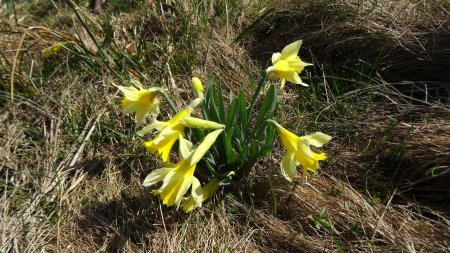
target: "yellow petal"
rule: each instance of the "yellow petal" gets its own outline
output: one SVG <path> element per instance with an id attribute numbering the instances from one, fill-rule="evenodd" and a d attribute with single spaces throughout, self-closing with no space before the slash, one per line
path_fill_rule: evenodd
<path id="1" fill-rule="evenodd" d="M 211 197 L 214 192 L 216 191 L 219 186 L 220 180 L 216 178 L 212 180 L 203 187 L 202 192 L 202 201 L 200 202 L 204 202 Z M 192 211 L 194 208 L 196 204 L 193 197 L 191 196 L 190 196 L 183 202 L 182 206 L 183 210 L 187 213 Z M 194 182 L 193 185 L 194 187 Z"/>
<path id="2" fill-rule="evenodd" d="M 145 127 L 136 133 L 141 136 L 152 131 L 154 129 L 160 131 L 166 127 L 167 127 L 168 124 L 166 122 L 162 122 L 157 120 L 154 120 L 151 124 Z"/>
<path id="3" fill-rule="evenodd" d="M 137 103 L 136 102 L 131 100 L 126 97 L 122 99 L 122 106 L 125 114 L 128 114 L 133 112 L 136 111 L 137 107 Z"/>
<path id="4" fill-rule="evenodd" d="M 298 40 L 288 45 L 282 50 L 280 59 L 283 60 L 287 60 L 295 58 L 298 54 L 298 52 L 301 46 L 302 42 L 302 40 Z"/>
<path id="5" fill-rule="evenodd" d="M 163 161 L 163 162 L 167 162 L 169 158 L 170 152 L 172 148 L 172 147 L 178 138 L 179 133 L 175 131 L 171 131 L 170 129 L 166 128 L 156 136 L 153 140 L 148 142 L 144 142 L 144 144 L 150 152 L 159 156 L 160 156 Z"/>
<path id="6" fill-rule="evenodd" d="M 162 181 L 167 174 L 171 169 L 172 168 L 163 168 L 155 170 L 148 175 L 145 179 L 142 185 L 146 187 L 152 186 L 160 181 Z"/>
<path id="7" fill-rule="evenodd" d="M 180 111 L 171 119 L 167 122 L 168 124 L 168 125 L 172 126 L 180 123 L 180 119 L 184 118 L 185 117 L 190 116 L 193 110 L 193 108 L 188 106 L 184 109 Z"/>
<path id="8" fill-rule="evenodd" d="M 296 165 L 296 161 L 294 158 L 294 153 L 290 152 L 288 152 L 283 158 L 281 165 L 281 171 L 283 176 L 290 182 L 292 182 L 295 177 L 297 173 Z"/>
<path id="9" fill-rule="evenodd" d="M 190 159 L 190 165 L 193 165 L 199 162 L 205 154 L 214 143 L 216 140 L 218 136 L 223 130 L 224 129 L 220 129 L 212 132 L 208 134 L 195 150 L 191 156 Z"/>
<path id="10" fill-rule="evenodd" d="M 329 142 L 329 141 L 332 137 L 323 133 L 319 132 L 316 132 L 316 133 L 309 135 L 304 136 L 305 139 L 307 140 L 308 144 L 317 147 L 321 147 L 325 144 Z"/>
<path id="11" fill-rule="evenodd" d="M 306 137 L 299 137 L 297 140 L 297 152 L 301 155 L 310 158 L 314 158 L 313 153 L 310 147 L 309 148 L 309 144 L 305 138 Z"/>
<path id="12" fill-rule="evenodd" d="M 210 121 L 193 117 L 189 116 L 188 116 L 181 119 L 180 120 L 183 125 L 191 128 L 195 128 L 205 130 L 213 130 L 223 128 L 226 126 L 213 121 Z"/>
<path id="13" fill-rule="evenodd" d="M 304 68 L 304 67 L 314 65 L 309 63 L 303 62 L 298 56 L 291 60 L 288 60 L 289 64 L 290 67 L 298 73 L 302 72 Z"/>
<path id="14" fill-rule="evenodd" d="M 182 180 L 182 183 L 181 183 L 175 198 L 174 202 L 177 207 L 179 207 L 181 202 L 183 199 L 183 197 L 191 186 L 192 186 L 194 178 L 193 176 L 195 169 L 196 165 L 193 165 L 184 173 L 180 180 Z"/>
<path id="15" fill-rule="evenodd" d="M 291 71 L 287 73 L 285 77 L 286 77 L 286 80 L 292 83 L 298 84 L 302 84 L 302 81 L 297 73 L 293 71 Z"/>
<path id="16" fill-rule="evenodd" d="M 201 207 L 201 205 L 203 201 L 203 196 L 202 189 L 201 185 L 199 181 L 196 177 L 193 177 L 191 192 L 191 195 L 195 203 L 195 206 L 193 207 Z"/>
<path id="17" fill-rule="evenodd" d="M 272 55 L 272 59 L 271 57 L 272 63 L 272 64 L 276 64 L 276 62 L 280 59 L 281 55 L 281 53 L 275 53 L 273 54 Z"/>
<path id="18" fill-rule="evenodd" d="M 170 206 L 174 205 L 175 203 L 176 196 L 178 192 L 177 190 L 181 187 L 180 186 L 183 182 L 183 181 L 179 179 L 177 180 L 171 181 L 170 184 L 169 184 L 163 189 L 158 190 L 163 201 L 163 204 L 169 207 Z"/>
<path id="19" fill-rule="evenodd" d="M 132 101 L 136 101 L 138 98 L 137 94 L 138 94 L 139 91 L 134 87 L 117 86 L 117 87 L 124 95 L 128 100 Z"/>
<path id="20" fill-rule="evenodd" d="M 178 139 L 179 141 L 179 152 L 182 159 L 187 159 L 190 154 L 192 153 L 192 149 L 193 145 L 190 141 L 186 139 L 180 134 Z"/>

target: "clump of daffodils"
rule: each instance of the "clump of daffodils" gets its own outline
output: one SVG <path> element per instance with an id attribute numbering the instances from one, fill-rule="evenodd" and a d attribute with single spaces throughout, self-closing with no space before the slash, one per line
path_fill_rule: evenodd
<path id="1" fill-rule="evenodd" d="M 160 158 L 163 163 L 162 168 L 154 170 L 144 179 L 143 186 L 153 188 L 152 193 L 161 197 L 163 205 L 181 207 L 186 212 L 190 212 L 212 197 L 221 186 L 227 185 L 249 176 L 251 167 L 261 158 L 272 151 L 274 140 L 277 133 L 286 151 L 280 163 L 281 173 L 288 182 L 295 181 L 299 167 L 304 178 L 309 172 L 316 173 L 319 166 L 319 162 L 326 159 L 325 153 L 313 151 L 329 142 L 331 136 L 318 132 L 300 137 L 285 128 L 274 119 L 278 92 L 282 90 L 286 82 L 307 86 L 298 75 L 310 64 L 302 61 L 298 55 L 301 44 L 301 39 L 286 46 L 281 52 L 272 54 L 272 66 L 267 68 L 266 73 L 269 80 L 280 79 L 280 85 L 271 83 L 264 96 L 261 107 L 254 113 L 257 98 L 266 83 L 264 77 L 258 86 L 249 105 L 243 92 L 229 100 L 229 110 L 226 110 L 224 99 L 220 86 L 209 85 L 205 91 L 200 78 L 192 77 L 191 86 L 196 98 L 181 110 L 174 108 L 174 115 L 166 121 L 158 120 L 161 94 L 172 105 L 170 98 L 163 89 L 157 87 L 143 88 L 139 82 L 132 80 L 132 87 L 117 86 L 123 94 L 122 106 L 125 113 L 135 115 L 136 124 L 149 123 L 136 133 L 141 136 L 153 136 L 142 143 L 148 152 Z M 193 116 L 196 110 L 201 111 L 203 118 Z"/>

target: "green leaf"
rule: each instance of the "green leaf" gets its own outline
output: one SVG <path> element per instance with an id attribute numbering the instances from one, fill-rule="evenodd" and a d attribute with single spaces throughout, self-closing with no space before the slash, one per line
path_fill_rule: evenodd
<path id="1" fill-rule="evenodd" d="M 238 125 L 236 121 L 233 124 L 234 131 L 234 135 L 238 137 L 239 140 L 242 144 L 244 141 L 244 133 Z"/>
<path id="2" fill-rule="evenodd" d="M 247 125 L 247 116 L 246 101 L 244 91 L 243 93 L 242 89 L 239 95 L 239 119 L 241 123 L 242 128 L 246 133 Z"/>
<path id="3" fill-rule="evenodd" d="M 206 102 L 208 107 L 207 106 L 206 112 L 208 116 L 208 120 L 210 120 L 221 123 L 216 103 L 215 99 L 214 90 L 215 88 L 213 84 L 212 83 L 208 86 L 207 95 L 205 101 Z"/>
<path id="4" fill-rule="evenodd" d="M 237 157 L 234 150 L 232 146 L 232 141 L 234 130 L 234 128 L 232 127 L 226 132 L 225 137 L 226 135 L 225 147 L 227 158 L 227 164 L 231 164 L 235 162 L 237 158 Z"/>
<path id="5" fill-rule="evenodd" d="M 239 106 L 239 102 L 237 98 L 236 98 L 232 100 L 229 111 L 226 124 L 225 124 L 227 129 L 231 127 L 235 121 L 235 117 L 237 110 Z"/>
<path id="6" fill-rule="evenodd" d="M 225 122 L 224 122 L 227 118 L 225 110 L 225 107 L 223 97 L 221 85 L 219 84 L 217 87 L 217 93 L 216 93 L 218 97 L 217 101 L 218 103 L 219 114 L 221 121 L 221 123 L 225 124 Z"/>
<path id="7" fill-rule="evenodd" d="M 275 108 L 276 102 L 276 98 L 275 94 L 276 94 L 275 90 L 275 86 L 272 84 L 267 92 L 267 93 L 264 99 L 255 124 L 256 128 L 255 130 L 256 130 L 263 126 L 263 124 L 267 118 L 266 119 L 266 115 L 271 113 L 270 112 Z M 265 122 L 264 126 L 268 124 L 266 123 Z"/>
<path id="8" fill-rule="evenodd" d="M 255 90 L 252 96 L 252 97 L 249 109 L 248 111 L 249 117 L 252 115 L 254 106 L 255 106 L 257 99 L 259 96 L 261 91 L 265 85 L 266 83 L 267 73 L 263 72 L 262 71 L 262 76 L 259 81 Z"/>
<path id="9" fill-rule="evenodd" d="M 249 148 L 250 148 L 250 159 L 252 160 L 256 160 L 260 152 L 259 147 L 260 149 L 259 142 L 255 140 L 253 141 L 252 141 Z"/>
<path id="10" fill-rule="evenodd" d="M 273 150 L 273 145 L 269 144 L 264 144 L 261 149 L 259 153 L 261 157 L 262 156 L 263 156 L 269 153 Z"/>
<path id="11" fill-rule="evenodd" d="M 268 124 L 268 127 L 266 131 L 265 139 L 265 143 L 268 144 L 272 145 L 275 137 L 275 128 L 272 124 Z"/>

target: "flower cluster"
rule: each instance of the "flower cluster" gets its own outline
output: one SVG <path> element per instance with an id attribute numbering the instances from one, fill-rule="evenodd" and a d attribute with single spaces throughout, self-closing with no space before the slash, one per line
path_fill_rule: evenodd
<path id="1" fill-rule="evenodd" d="M 147 150 L 162 160 L 164 166 L 153 171 L 144 179 L 143 186 L 148 187 L 159 185 L 159 188 L 152 190 L 152 194 L 159 195 L 164 205 L 180 207 L 186 212 L 192 211 L 210 198 L 219 187 L 233 182 L 234 177 L 242 178 L 249 175 L 248 168 L 264 155 L 272 150 L 273 136 L 277 132 L 287 152 L 281 162 L 281 173 L 291 183 L 297 175 L 297 167 L 301 166 L 305 177 L 308 171 L 315 173 L 319 166 L 319 161 L 326 159 L 326 154 L 314 152 L 310 146 L 321 147 L 330 140 L 331 136 L 318 132 L 304 136 L 298 136 L 283 127 L 273 119 L 277 101 L 276 97 L 277 91 L 283 89 L 286 81 L 307 86 L 299 77 L 305 66 L 311 65 L 300 60 L 298 54 L 301 44 L 300 40 L 287 45 L 281 52 L 272 55 L 272 65 L 266 69 L 267 76 L 270 80 L 281 79 L 281 84 L 278 89 L 273 83 L 268 90 L 256 119 L 251 118 L 256 99 L 264 85 L 264 78 L 254 93 L 254 98 L 248 109 L 243 93 L 230 101 L 229 112 L 225 111 L 223 99 L 220 87 L 217 93 L 214 87 L 210 87 L 205 91 L 199 78 L 194 77 L 191 82 L 196 98 L 182 110 L 174 109 L 175 115 L 167 121 L 157 121 L 160 102 L 159 97 L 162 93 L 169 104 L 173 104 L 163 89 L 155 87 L 146 89 L 136 80 L 131 87 L 117 86 L 124 95 L 122 102 L 123 111 L 128 114 L 134 113 L 137 124 L 144 123 L 147 116 L 151 114 L 151 122 L 136 133 L 142 136 L 150 133 L 154 137 L 143 143 Z M 203 161 L 211 175 L 196 173 L 198 164 Z M 196 107 L 201 107 L 204 119 L 192 116 Z M 175 143 L 178 147 L 178 156 L 173 156 Z M 186 196 L 190 188 L 190 195 Z M 202 187 L 202 182 L 206 182 Z"/>

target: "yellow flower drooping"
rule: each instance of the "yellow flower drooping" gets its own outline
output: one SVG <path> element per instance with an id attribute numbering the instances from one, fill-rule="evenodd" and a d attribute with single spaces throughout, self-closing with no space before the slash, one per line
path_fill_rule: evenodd
<path id="1" fill-rule="evenodd" d="M 160 88 L 155 88 L 145 89 L 141 87 L 138 89 L 134 87 L 117 86 L 119 90 L 123 92 L 125 96 L 122 101 L 122 106 L 126 114 L 136 112 L 136 120 L 137 124 L 140 124 L 148 113 L 152 113 L 154 115 L 159 115 L 159 105 L 160 101 L 157 97 Z"/>
<path id="2" fill-rule="evenodd" d="M 220 180 L 216 178 L 214 178 L 202 188 L 202 196 L 201 203 L 202 203 L 209 199 L 219 186 Z M 187 213 L 192 211 L 195 207 L 199 207 L 194 195 L 192 195 L 186 199 L 183 203 L 182 205 L 183 211 Z"/>
<path id="3" fill-rule="evenodd" d="M 308 86 L 307 84 L 303 83 L 301 79 L 298 74 L 303 71 L 304 67 L 308 66 L 313 64 L 303 62 L 298 56 L 298 52 L 303 41 L 299 40 L 288 45 L 283 49 L 281 53 L 274 53 L 272 56 L 272 64 L 274 65 L 266 69 L 266 71 L 270 80 L 273 80 L 278 78 L 281 79 L 281 89 L 284 87 L 286 80 L 292 83 L 299 84 L 304 86 Z"/>
<path id="4" fill-rule="evenodd" d="M 215 129 L 224 128 L 224 125 L 211 121 L 196 118 L 190 116 L 193 110 L 193 106 L 189 106 L 177 113 L 173 118 L 166 122 L 161 122 L 156 120 L 151 124 L 138 132 L 139 136 L 151 131 L 154 129 L 160 131 L 153 139 L 147 142 L 144 142 L 144 144 L 150 152 L 159 156 L 160 156 L 163 162 L 167 162 L 174 143 L 179 139 L 180 152 L 183 156 L 192 145 L 189 141 L 184 138 L 185 136 L 184 131 L 185 127 L 205 129 Z"/>
<path id="5" fill-rule="evenodd" d="M 163 182 L 160 188 L 152 192 L 158 195 L 160 195 L 164 205 L 171 206 L 175 204 L 178 208 L 184 196 L 191 187 L 192 208 L 201 206 L 203 199 L 203 193 L 201 185 L 198 179 L 194 175 L 195 169 L 198 162 L 202 159 L 205 154 L 214 143 L 219 135 L 224 129 L 220 129 L 209 133 L 199 145 L 195 149 L 191 149 L 187 156 L 182 156 L 181 160 L 177 163 L 164 168 L 158 169 L 149 174 L 143 182 L 143 186 L 149 187 L 163 180 Z M 209 194 L 207 190 L 204 194 Z"/>
<path id="6" fill-rule="evenodd" d="M 57 43 L 53 45 L 44 49 L 41 51 L 41 55 L 45 58 L 47 58 L 55 54 L 63 48 L 64 43 Z"/>
<path id="7" fill-rule="evenodd" d="M 281 172 L 286 179 L 291 182 L 297 174 L 296 166 L 299 164 L 303 167 L 303 176 L 305 176 L 308 171 L 315 172 L 319 167 L 319 161 L 327 159 L 325 153 L 316 153 L 311 150 L 310 146 L 321 147 L 331 139 L 331 136 L 318 132 L 313 134 L 300 137 L 284 128 L 276 122 L 272 120 L 269 121 L 274 124 L 287 153 L 283 158 L 281 165 Z"/>

